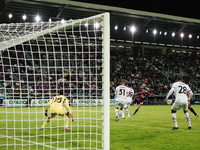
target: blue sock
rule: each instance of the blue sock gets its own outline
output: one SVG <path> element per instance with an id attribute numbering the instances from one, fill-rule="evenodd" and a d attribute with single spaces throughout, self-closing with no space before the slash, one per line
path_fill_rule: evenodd
<path id="1" fill-rule="evenodd" d="M 134 116 L 136 114 L 138 110 L 136 109 L 134 113 Z"/>

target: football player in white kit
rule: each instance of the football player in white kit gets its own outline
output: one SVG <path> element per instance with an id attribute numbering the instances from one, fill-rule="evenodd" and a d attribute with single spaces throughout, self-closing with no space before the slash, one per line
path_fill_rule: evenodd
<path id="1" fill-rule="evenodd" d="M 182 108 L 183 110 L 188 123 L 188 129 L 191 129 L 191 125 L 190 118 L 189 114 L 187 110 L 188 110 L 188 100 L 190 100 L 193 94 L 193 93 L 188 85 L 182 82 L 183 81 L 183 77 L 180 75 L 178 75 L 177 79 L 178 81 L 173 84 L 172 87 L 169 92 L 167 96 L 166 97 L 166 102 L 167 104 L 168 97 L 174 92 L 176 98 L 174 104 L 172 105 L 171 112 L 172 117 L 174 125 L 175 126 L 171 129 L 174 130 L 178 129 L 178 127 L 176 115 L 175 113 Z M 190 94 L 189 99 L 187 95 L 189 91 Z"/>
<path id="2" fill-rule="evenodd" d="M 127 89 L 128 87 L 128 94 L 129 92 L 128 96 L 129 94 L 128 98 L 127 96 L 124 104 L 124 109 L 125 109 L 129 119 L 130 117 L 130 116 L 128 108 L 132 102 L 132 99 L 134 94 L 134 90 L 132 89 L 130 84 L 128 83 L 126 83 Z"/>
<path id="3" fill-rule="evenodd" d="M 115 91 L 116 101 L 115 105 L 116 121 L 118 121 L 120 119 L 121 115 L 125 115 L 123 113 L 123 109 L 125 101 L 127 96 L 129 96 L 128 93 L 128 89 L 125 85 L 125 80 L 123 79 L 122 78 L 121 85 L 118 86 Z M 120 108 L 119 117 L 118 114 L 118 110 L 119 106 Z"/>

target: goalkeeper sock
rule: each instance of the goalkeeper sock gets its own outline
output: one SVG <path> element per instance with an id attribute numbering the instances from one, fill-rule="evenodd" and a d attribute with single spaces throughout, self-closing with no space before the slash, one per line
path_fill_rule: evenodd
<path id="1" fill-rule="evenodd" d="M 171 113 L 174 125 L 174 127 L 178 127 L 177 122 L 176 114 L 175 113 Z"/>
<path id="2" fill-rule="evenodd" d="M 69 119 L 67 117 L 66 122 L 67 123 L 65 123 L 68 128 L 69 123 Z"/>
<path id="3" fill-rule="evenodd" d="M 196 116 L 197 115 L 193 108 L 191 107 L 189 107 L 189 110 Z"/>
<path id="4" fill-rule="evenodd" d="M 43 126 L 42 127 L 46 126 L 47 122 L 44 122 Z"/>
<path id="5" fill-rule="evenodd" d="M 185 116 L 187 120 L 188 124 L 188 126 L 191 126 L 191 123 L 189 113 L 187 113 L 189 112 L 185 113 Z"/>

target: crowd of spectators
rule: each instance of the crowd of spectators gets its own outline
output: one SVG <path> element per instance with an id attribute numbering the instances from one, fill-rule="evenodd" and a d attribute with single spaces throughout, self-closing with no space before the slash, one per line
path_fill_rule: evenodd
<path id="1" fill-rule="evenodd" d="M 69 48 L 69 51 L 66 53 L 57 52 L 53 53 L 52 52 L 46 53 L 43 51 L 35 49 L 32 52 L 28 51 L 21 52 L 23 51 L 16 52 L 15 50 L 4 50 L 1 55 L 1 64 L 0 81 L 1 87 L 6 87 L 6 91 L 3 92 L 7 93 L 12 98 L 20 98 L 27 95 L 27 93 L 31 90 L 35 98 L 48 98 L 59 93 L 60 90 L 64 90 L 64 92 L 68 97 L 72 96 L 74 98 L 102 98 L 102 63 L 101 59 L 102 57 L 101 48 L 97 48 L 97 52 L 92 46 L 89 51 L 85 47 L 83 51 L 80 47 L 76 47 L 76 52 L 73 51 L 73 48 Z"/>
<path id="2" fill-rule="evenodd" d="M 141 88 L 145 86 L 149 88 L 149 91 L 159 95 L 160 97 L 165 96 L 171 87 L 172 83 L 176 81 L 177 74 L 184 73 L 184 81 L 188 84 L 193 87 L 192 89 L 198 91 L 199 71 L 200 69 L 198 57 L 187 56 L 169 55 L 157 56 L 147 55 L 143 56 L 139 55 L 133 55 L 125 51 L 116 51 L 114 48 L 111 52 L 111 80 L 110 84 L 111 96 L 113 99 L 114 95 L 114 91 L 116 87 L 120 84 L 120 79 L 125 79 L 132 84 L 132 88 L 137 92 L 141 91 Z M 182 72 L 180 71 L 182 68 Z"/>
<path id="3" fill-rule="evenodd" d="M 167 93 L 170 87 L 169 86 L 169 80 L 159 71 L 157 67 L 155 67 L 148 57 L 132 56 L 129 54 L 122 51 L 119 51 L 111 50 L 111 84 L 111 89 L 112 93 L 114 93 L 115 88 L 120 84 L 120 80 L 122 79 L 126 79 L 128 83 L 131 83 L 132 87 L 135 91 L 136 93 L 140 92 L 142 87 L 147 87 L 149 88 L 151 92 L 162 95 L 163 93 Z M 112 94 L 112 98 L 114 95 Z"/>
<path id="4" fill-rule="evenodd" d="M 54 53 L 51 52 L 51 47 L 49 47 L 50 52 L 46 52 L 46 50 L 41 48 L 39 49 L 33 47 L 31 52 L 29 48 L 24 47 L 25 51 L 6 50 L 2 51 L 1 55 L 0 70 L 1 68 L 0 77 L 0 87 L 6 87 L 5 93 L 8 93 L 8 97 L 15 98 L 19 98 L 26 93 L 32 92 L 35 98 L 48 98 L 59 93 L 59 89 L 64 91 L 68 97 L 77 99 L 88 98 L 102 98 L 102 62 L 101 60 L 102 56 L 101 47 L 96 48 L 91 46 L 89 51 L 88 47 L 76 47 L 76 52 L 73 46 L 68 49 L 63 48 L 64 53 L 61 53 L 59 50 Z M 176 80 L 176 74 L 180 73 L 180 69 L 184 70 L 186 83 L 194 85 L 200 80 L 200 72 L 199 59 L 195 57 L 178 57 L 174 55 L 164 56 L 153 56 L 147 55 L 143 56 L 130 54 L 126 51 L 119 51 L 111 48 L 110 59 L 110 92 L 111 98 L 114 98 L 114 93 L 115 89 L 120 83 L 121 79 L 126 79 L 129 84 L 130 82 L 136 93 L 141 91 L 142 86 L 148 87 L 149 91 L 164 97 L 171 87 L 169 86 Z M 19 94 L 12 94 L 17 93 Z"/>

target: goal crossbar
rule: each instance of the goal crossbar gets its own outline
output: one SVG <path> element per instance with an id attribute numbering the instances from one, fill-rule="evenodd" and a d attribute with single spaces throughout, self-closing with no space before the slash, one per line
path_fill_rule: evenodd
<path id="1" fill-rule="evenodd" d="M 25 23 L 19 23 L 15 24 L 15 29 L 19 30 L 19 32 L 22 32 L 21 36 L 18 32 L 16 36 L 11 36 L 12 32 L 13 33 L 12 29 L 14 25 L 13 23 L 9 24 L 1 24 L 0 27 L 1 32 L 5 32 L 6 33 L 5 35 L 1 33 L 0 38 L 0 50 L 3 50 L 14 46 L 38 37 L 44 35 L 48 33 L 51 33 L 52 30 L 55 31 L 61 30 L 66 27 L 69 27 L 65 29 L 70 29 L 72 24 L 73 24 L 73 27 L 79 26 L 77 25 L 81 23 L 80 22 L 83 24 L 87 23 L 89 24 L 93 23 L 93 19 L 96 18 L 100 17 L 103 15 L 102 14 L 94 16 L 93 16 L 86 19 L 68 20 L 70 21 L 60 22 L 62 21 L 50 22 L 46 23 L 46 22 Z M 33 30 L 27 30 L 26 27 L 28 27 L 31 26 L 36 27 L 36 29 L 34 28 L 31 29 Z M 37 29 L 37 27 L 37 26 L 41 26 L 41 27 Z M 98 19 L 95 19 L 95 21 L 98 21 Z"/>

